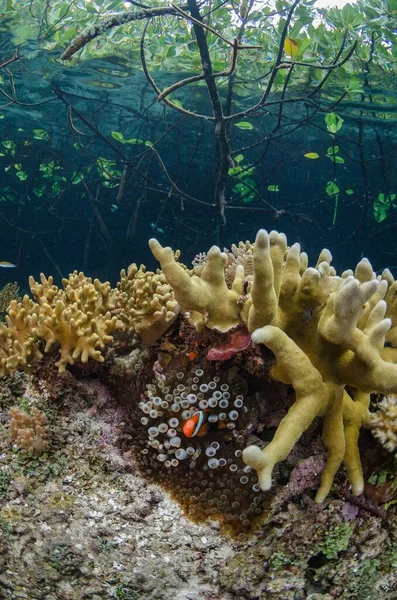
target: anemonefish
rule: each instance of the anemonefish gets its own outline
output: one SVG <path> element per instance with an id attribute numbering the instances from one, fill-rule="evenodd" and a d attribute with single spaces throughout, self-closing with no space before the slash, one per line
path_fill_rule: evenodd
<path id="1" fill-rule="evenodd" d="M 210 424 L 208 421 L 208 410 L 202 410 L 197 412 L 191 417 L 186 421 L 183 427 L 183 433 L 186 437 L 190 438 L 198 436 L 199 437 L 203 436 L 207 434 L 209 430 Z"/>
<path id="2" fill-rule="evenodd" d="M 201 437 L 206 435 L 210 431 L 215 431 L 219 429 L 223 429 L 227 426 L 224 421 L 220 421 L 210 422 L 207 418 L 211 415 L 210 410 L 206 409 L 205 410 L 201 410 L 192 415 L 184 424 L 182 430 L 184 435 L 189 438 L 196 437 Z"/>

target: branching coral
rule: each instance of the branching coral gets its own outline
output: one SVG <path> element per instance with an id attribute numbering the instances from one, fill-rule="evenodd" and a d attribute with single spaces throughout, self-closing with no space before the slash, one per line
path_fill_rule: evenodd
<path id="1" fill-rule="evenodd" d="M 47 279 L 42 274 L 40 285 L 31 276 L 29 283 L 35 302 L 25 295 L 21 302 L 11 301 L 6 318 L 6 326 L 0 324 L 0 355 L 1 359 L 0 374 L 12 373 L 19 367 L 27 366 L 34 358 L 42 358 L 39 340 L 45 341 L 44 352 L 48 352 L 55 346 L 59 346 L 60 357 L 57 363 L 60 372 L 64 371 L 67 365 L 79 360 L 85 364 L 90 357 L 100 362 L 104 361 L 100 350 L 113 340 L 111 333 L 122 328 L 122 324 L 112 312 L 114 308 L 114 296 L 109 283 L 102 284 L 97 279 L 93 281 L 82 274 L 76 272 L 63 281 L 63 289 L 54 285 L 51 277 Z"/>
<path id="2" fill-rule="evenodd" d="M 120 293 L 118 303 L 120 319 L 125 322 L 128 333 L 134 330 L 139 334 L 144 344 L 152 346 L 168 328 L 177 317 L 179 312 L 179 306 L 169 285 L 163 273 L 148 272 L 142 264 L 139 269 L 135 263 L 129 267 L 127 272 L 121 270 L 120 281 L 117 286 Z"/>
<path id="3" fill-rule="evenodd" d="M 214 327 L 221 331 L 227 331 L 240 323 L 240 306 L 237 301 L 243 292 L 243 283 L 244 271 L 242 266 L 237 267 L 231 290 L 227 286 L 224 274 L 224 269 L 227 259 L 226 254 L 221 252 L 216 246 L 212 247 L 208 253 L 207 260 L 200 277 L 196 275 L 189 275 L 185 268 L 175 260 L 174 253 L 170 247 L 163 248 L 157 240 L 151 239 L 149 243 L 154 256 L 159 260 L 164 274 L 175 295 L 176 300 L 183 309 L 190 311 L 190 317 L 198 330 L 206 327 Z"/>
<path id="4" fill-rule="evenodd" d="M 384 448 L 390 452 L 395 452 L 397 449 L 397 396 L 393 395 L 385 397 L 379 404 L 377 412 L 370 414 L 370 424 L 373 435 L 377 438 L 384 447 Z"/>
<path id="5" fill-rule="evenodd" d="M 48 434 L 47 421 L 47 416 L 34 406 L 31 411 L 31 416 L 16 407 L 9 409 L 9 415 L 11 419 L 9 425 L 9 434 L 12 441 L 19 447 L 26 450 L 31 451 L 35 450 L 41 452 L 48 448 L 48 442 L 46 438 Z"/>
<path id="6" fill-rule="evenodd" d="M 179 307 L 163 275 L 146 272 L 145 268 L 131 265 L 127 274 L 123 271 L 117 288 L 112 289 L 109 282 L 101 283 L 98 279 L 93 280 L 76 271 L 63 281 L 63 288 L 54 285 L 52 276 L 47 279 L 42 273 L 40 284 L 31 277 L 29 282 L 34 301 L 25 295 L 22 301 L 12 300 L 5 318 L 6 324 L 0 324 L 0 376 L 30 364 L 35 358 L 40 359 L 55 347 L 59 349 L 60 358 L 56 364 L 60 372 L 77 361 L 85 363 L 90 359 L 103 363 L 103 349 L 113 341 L 113 334 L 118 331 L 130 333 L 136 331 L 146 345 L 151 345 L 162 335 L 178 315 Z"/>
<path id="7" fill-rule="evenodd" d="M 359 428 L 369 426 L 369 394 L 374 391 L 386 394 L 397 392 L 397 365 L 385 360 L 385 337 L 394 346 L 391 326 L 397 319 L 397 288 L 388 272 L 377 278 L 368 260 L 362 259 L 354 272 L 345 272 L 339 278 L 331 265 L 332 256 L 328 250 L 322 250 L 315 268 L 308 267 L 308 258 L 297 243 L 288 249 L 286 239 L 282 234 L 260 230 L 253 248 L 254 273 L 243 298 L 236 299 L 232 292 L 239 290 L 244 277 L 243 266 L 238 267 L 231 291 L 227 289 L 224 271 L 226 258 L 216 247 L 212 248 L 202 278 L 195 278 L 180 270 L 172 258 L 172 251 L 151 240 L 150 245 L 184 310 L 204 309 L 208 316 L 198 324 L 225 330 L 240 322 L 246 325 L 256 343 L 263 343 L 274 352 L 277 362 L 272 374 L 277 379 L 294 386 L 296 401 L 280 424 L 273 439 L 262 452 L 256 447 L 248 447 L 242 454 L 246 463 L 257 470 L 262 490 L 271 488 L 272 471 L 275 465 L 286 458 L 296 442 L 316 417 L 323 419 L 323 441 L 329 453 L 316 499 L 321 502 L 329 492 L 336 472 L 343 460 L 355 495 L 363 491 L 363 477 L 358 448 Z M 225 323 L 219 313 L 222 308 L 228 317 Z M 219 304 L 219 290 L 223 292 L 223 304 Z M 202 295 L 206 297 L 200 304 L 196 299 Z"/>

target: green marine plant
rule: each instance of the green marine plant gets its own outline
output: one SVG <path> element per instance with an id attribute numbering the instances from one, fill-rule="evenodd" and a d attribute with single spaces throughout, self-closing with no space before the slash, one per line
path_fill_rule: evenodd
<path id="1" fill-rule="evenodd" d="M 354 530 L 354 526 L 350 523 L 340 523 L 332 526 L 323 532 L 324 539 L 316 545 L 316 552 L 320 552 L 328 559 L 336 558 L 339 553 L 344 551 L 348 548 L 349 542 Z"/>

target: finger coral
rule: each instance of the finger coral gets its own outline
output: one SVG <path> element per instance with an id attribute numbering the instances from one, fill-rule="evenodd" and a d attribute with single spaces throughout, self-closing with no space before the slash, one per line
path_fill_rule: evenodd
<path id="1" fill-rule="evenodd" d="M 127 271 L 121 270 L 120 281 L 117 286 L 120 293 L 118 303 L 120 319 L 125 323 L 128 332 L 137 331 L 145 345 L 153 345 L 169 327 L 179 314 L 179 307 L 172 290 L 163 274 L 149 271 L 142 265 L 138 268 L 134 262 Z"/>
<path id="2" fill-rule="evenodd" d="M 15 407 L 10 409 L 8 414 L 11 419 L 9 425 L 9 431 L 10 439 L 20 448 L 30 451 L 34 451 L 42 452 L 48 448 L 48 442 L 46 438 L 48 434 L 47 421 L 47 416 L 35 407 L 33 407 L 30 415 L 16 407 Z"/>
<path id="3" fill-rule="evenodd" d="M 121 280 L 116 288 L 112 288 L 109 282 L 102 283 L 97 279 L 93 280 L 76 271 L 62 281 L 63 287 L 55 286 L 52 277 L 47 278 L 41 273 L 40 283 L 30 276 L 29 283 L 34 300 L 25 295 L 21 301 L 11 300 L 4 324 L 0 322 L 0 376 L 13 373 L 19 368 L 24 368 L 35 359 L 40 359 L 55 348 L 59 353 L 57 364 L 60 373 L 77 361 L 87 363 L 89 359 L 103 363 L 103 349 L 113 341 L 113 334 L 119 330 L 130 334 L 134 331 L 140 335 L 144 344 L 152 346 L 178 316 L 179 306 L 163 274 L 156 274 L 132 264 L 127 272 L 121 271 Z"/>
<path id="4" fill-rule="evenodd" d="M 185 310 L 190 311 L 190 318 L 198 330 L 208 327 L 213 327 L 221 331 L 227 331 L 240 323 L 240 307 L 238 300 L 243 291 L 243 283 L 244 271 L 241 265 L 237 267 L 231 289 L 228 288 L 225 279 L 224 270 L 228 257 L 216 247 L 212 247 L 208 253 L 206 263 L 202 270 L 200 277 L 196 275 L 190 275 L 183 266 L 176 261 L 174 253 L 170 247 L 165 248 L 155 239 L 151 239 L 149 243 L 151 250 L 160 263 L 166 280 L 171 287 L 178 303 Z"/>
<path id="5" fill-rule="evenodd" d="M 394 346 L 394 323 L 397 319 L 396 306 L 397 290 L 390 273 L 385 272 L 378 278 L 367 259 L 362 259 L 354 271 L 343 272 L 339 277 L 331 264 L 332 254 L 324 248 L 314 267 L 308 267 L 308 258 L 297 243 L 288 248 L 285 236 L 274 231 L 269 234 L 262 229 L 257 235 L 252 251 L 253 273 L 246 278 L 243 265 L 238 266 L 231 290 L 226 284 L 224 268 L 228 258 L 213 246 L 200 277 L 183 272 L 173 259 L 172 249 L 163 247 L 152 239 L 150 245 L 183 310 L 190 311 L 191 321 L 198 329 L 205 326 L 224 331 L 241 324 L 246 325 L 255 343 L 264 344 L 274 353 L 277 363 L 272 372 L 273 378 L 294 386 L 296 401 L 281 422 L 272 441 L 262 451 L 257 447 L 248 447 L 243 454 L 244 461 L 256 470 L 263 490 L 271 489 L 273 466 L 286 458 L 300 437 L 317 416 L 323 420 L 322 439 L 329 453 L 316 500 L 321 502 L 329 492 L 336 473 L 343 461 L 355 495 L 363 491 L 363 476 L 358 447 L 359 428 L 369 427 L 370 414 L 368 409 L 371 391 L 386 394 L 397 393 L 397 368 L 390 353 L 394 348 L 385 348 L 385 341 Z M 193 311 L 201 312 L 202 318 L 198 320 Z"/>

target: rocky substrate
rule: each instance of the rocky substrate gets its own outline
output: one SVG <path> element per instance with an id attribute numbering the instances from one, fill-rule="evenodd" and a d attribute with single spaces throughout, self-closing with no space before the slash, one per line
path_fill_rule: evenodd
<path id="1" fill-rule="evenodd" d="M 395 513 L 386 511 L 364 498 L 352 499 L 348 491 L 335 493 L 321 505 L 314 504 L 312 490 L 323 460 L 322 455 L 301 460 L 293 467 L 287 483 L 276 485 L 263 516 L 250 534 L 233 538 L 225 534 L 219 521 L 192 523 L 180 507 L 165 491 L 141 478 L 133 454 L 115 442 L 125 416 L 99 378 L 89 377 L 78 382 L 67 373 L 52 383 L 42 375 L 19 375 L 0 383 L 0 598 L 35 600 L 73 600 L 113 598 L 120 600 L 304 600 L 354 599 L 359 600 L 394 600 L 397 596 L 397 529 Z M 49 450 L 40 454 L 26 453 L 9 443 L 7 413 L 11 406 L 26 408 L 35 406 L 47 414 L 49 421 Z"/>

